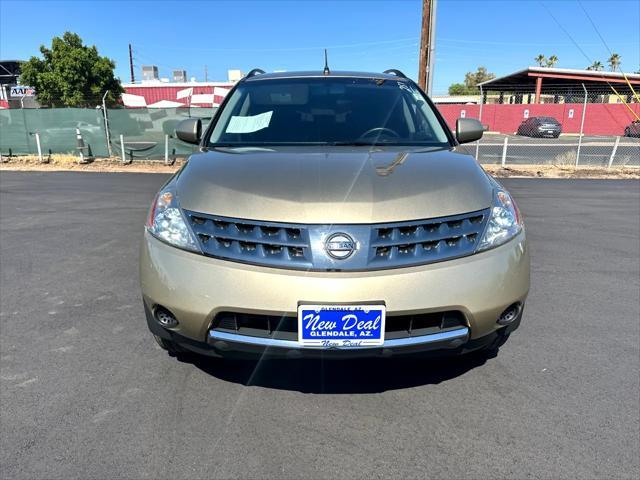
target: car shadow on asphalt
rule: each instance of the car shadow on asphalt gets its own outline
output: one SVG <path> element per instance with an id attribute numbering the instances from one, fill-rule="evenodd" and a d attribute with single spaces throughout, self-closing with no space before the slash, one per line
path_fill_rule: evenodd
<path id="1" fill-rule="evenodd" d="M 440 383 L 463 375 L 471 370 L 484 364 L 497 354 L 485 352 L 477 352 L 461 356 L 435 357 L 405 357 L 354 359 L 281 359 L 265 358 L 253 360 L 227 359 L 219 359 L 190 354 L 181 354 L 176 357 L 178 361 L 189 363 L 206 373 L 221 380 L 244 385 L 319 394 L 342 394 L 379 393 L 391 390 L 403 389 Z"/>

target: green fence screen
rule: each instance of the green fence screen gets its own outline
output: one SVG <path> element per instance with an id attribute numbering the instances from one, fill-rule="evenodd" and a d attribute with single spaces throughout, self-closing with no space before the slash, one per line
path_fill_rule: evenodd
<path id="1" fill-rule="evenodd" d="M 107 138 L 103 113 L 102 109 L 61 108 L 63 109 L 10 109 L 0 110 L 0 150 L 4 155 L 37 154 L 35 132 L 39 133 L 42 152 L 77 154 L 76 128 L 80 129 L 85 144 L 90 146 L 93 155 L 100 157 L 108 156 Z M 120 135 L 123 135 L 125 149 L 127 157 L 151 159 L 165 159 L 165 135 L 168 135 L 168 152 L 170 157 L 188 155 L 194 150 L 194 146 L 183 142 L 175 138 L 175 127 L 181 120 L 191 117 L 202 118 L 205 128 L 215 112 L 215 108 L 189 108 L 153 109 L 108 109 L 107 114 L 113 156 L 121 156 Z"/>

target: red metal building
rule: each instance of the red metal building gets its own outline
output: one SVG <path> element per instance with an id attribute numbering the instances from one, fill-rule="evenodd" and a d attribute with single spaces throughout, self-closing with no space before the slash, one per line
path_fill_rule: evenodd
<path id="1" fill-rule="evenodd" d="M 123 85 L 125 92 L 122 96 L 124 106 L 130 108 L 152 108 L 195 107 L 218 107 L 233 85 L 233 82 L 198 82 L 172 83 L 155 81 Z"/>

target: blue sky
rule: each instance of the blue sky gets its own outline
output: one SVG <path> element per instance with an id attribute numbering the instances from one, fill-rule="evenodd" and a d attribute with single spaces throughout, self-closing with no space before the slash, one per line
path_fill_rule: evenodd
<path id="1" fill-rule="evenodd" d="M 338 1 L 161 1 L 24 1 L 0 0 L 0 59 L 25 59 L 38 54 L 39 44 L 49 45 L 51 37 L 70 30 L 79 34 L 87 44 L 96 44 L 101 54 L 116 60 L 116 74 L 128 82 L 128 42 L 133 44 L 136 76 L 140 77 L 140 64 L 157 64 L 162 76 L 169 76 L 171 68 L 185 68 L 188 75 L 203 81 L 206 64 L 209 80 L 225 80 L 227 69 L 237 68 L 246 71 L 254 67 L 276 70 L 320 69 L 322 65 L 322 47 L 329 47 L 330 68 L 379 71 L 389 68 L 399 68 L 414 79 L 417 75 L 417 57 L 420 29 L 421 2 L 408 0 Z M 439 0 L 437 16 L 437 52 L 433 93 L 443 93 L 451 83 L 462 81 L 465 73 L 482 64 L 499 76 L 533 64 L 533 58 L 539 53 L 559 56 L 558 67 L 585 68 L 593 59 L 606 63 L 609 53 L 576 0 L 516 1 L 484 1 Z M 581 0 L 610 49 L 622 55 L 622 69 L 629 72 L 640 70 L 640 0 L 618 1 Z M 576 47 L 562 28 L 568 32 L 582 50 Z"/>

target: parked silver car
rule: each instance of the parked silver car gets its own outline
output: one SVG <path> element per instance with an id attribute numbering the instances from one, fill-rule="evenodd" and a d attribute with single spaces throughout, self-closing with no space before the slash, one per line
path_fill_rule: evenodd
<path id="1" fill-rule="evenodd" d="M 519 127 L 516 134 L 531 137 L 543 137 L 558 138 L 562 131 L 562 125 L 555 118 L 538 116 L 539 117 L 531 117 L 523 121 Z"/>

